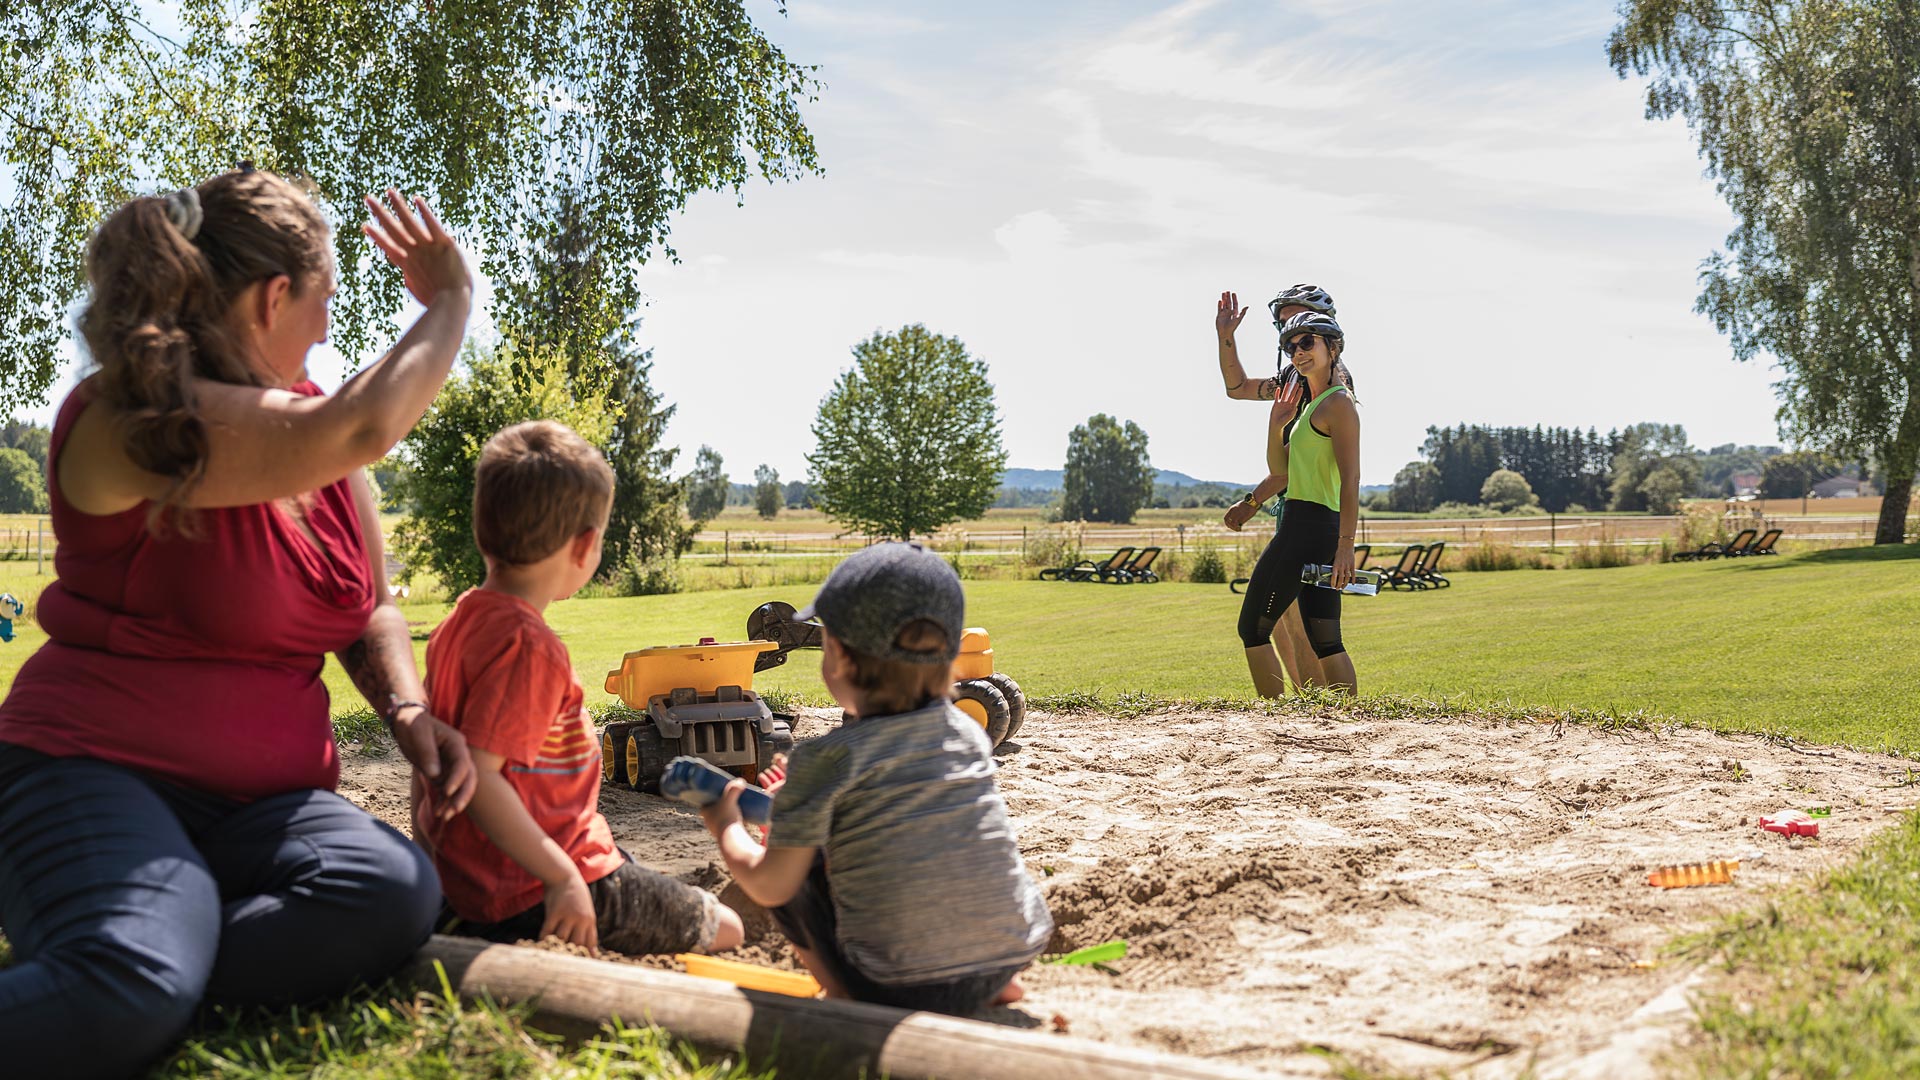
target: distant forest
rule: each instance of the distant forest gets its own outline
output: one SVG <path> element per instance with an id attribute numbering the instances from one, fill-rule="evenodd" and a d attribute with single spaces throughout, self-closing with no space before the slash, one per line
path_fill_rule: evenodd
<path id="1" fill-rule="evenodd" d="M 1377 509 L 1421 512 L 1448 504 L 1472 506 L 1488 502 L 1484 491 L 1494 473 L 1505 470 L 1523 477 L 1539 510 L 1551 512 L 1606 510 L 1669 512 L 1681 498 L 1730 498 L 1743 495 L 1797 499 L 1829 480 L 1851 477 L 1863 494 L 1875 490 L 1868 462 L 1851 462 L 1821 451 L 1788 452 L 1779 447 L 1726 444 L 1705 450 L 1692 447 L 1682 426 L 1642 423 L 1600 434 L 1596 429 L 1495 427 L 1465 424 L 1428 428 L 1421 459 L 1402 467 L 1389 491 L 1373 500 Z"/>

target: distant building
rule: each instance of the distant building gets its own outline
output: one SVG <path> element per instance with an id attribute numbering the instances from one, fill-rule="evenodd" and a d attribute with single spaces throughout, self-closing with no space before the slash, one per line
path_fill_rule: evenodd
<path id="1" fill-rule="evenodd" d="M 1856 498 L 1862 495 L 1863 482 L 1856 478 L 1834 477 L 1816 483 L 1811 490 L 1812 498 Z"/>
<path id="2" fill-rule="evenodd" d="M 1733 498 L 1750 498 L 1758 495 L 1762 479 L 1761 473 L 1735 473 L 1729 479 L 1732 489 Z"/>

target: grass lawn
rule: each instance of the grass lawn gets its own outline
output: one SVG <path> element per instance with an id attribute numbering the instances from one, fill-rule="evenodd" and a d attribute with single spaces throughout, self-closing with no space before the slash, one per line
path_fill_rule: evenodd
<path id="1" fill-rule="evenodd" d="M 1920 672 L 1911 652 L 1910 629 L 1920 618 L 1920 547 L 1837 550 L 1776 558 L 1583 570 L 1456 574 L 1452 589 L 1346 599 L 1344 637 L 1355 659 L 1364 693 L 1597 709 L 1643 710 L 1704 726 L 1789 730 L 1803 738 L 1920 753 L 1920 731 L 1911 720 Z M 969 581 L 970 620 L 992 632 L 998 664 L 1033 696 L 1142 694 L 1173 698 L 1245 697 L 1251 691 L 1234 625 L 1240 600 L 1223 586 L 1176 584 L 1113 586 L 1026 581 Z M 606 673 L 628 649 L 743 636 L 747 613 L 764 600 L 807 603 L 812 586 L 632 598 L 568 600 L 549 610 L 594 701 Z M 797 653 L 785 666 L 758 677 L 757 685 L 825 704 L 815 654 Z M 407 608 L 421 639 L 448 608 L 434 603 Z M 360 704 L 342 673 L 330 665 L 328 678 L 338 710 Z M 0 678 L 23 651 L 0 647 Z"/>
<path id="2" fill-rule="evenodd" d="M 1920 674 L 1909 642 L 1920 608 L 1920 546 L 1844 549 L 1773 558 L 1580 570 L 1453 574 L 1453 589 L 1346 599 L 1345 634 L 1364 692 L 1527 705 L 1642 710 L 1702 725 L 1790 731 L 1807 739 L 1920 753 L 1920 733 L 1911 720 Z M 970 620 L 991 630 L 999 665 L 1033 696 L 1138 694 L 1182 698 L 1245 697 L 1250 690 L 1234 625 L 1240 600 L 1223 586 L 1170 583 L 1128 586 L 992 580 L 969 582 Z M 550 620 L 566 640 L 591 700 L 600 699 L 604 673 L 632 648 L 743 637 L 747 614 L 763 600 L 807 603 L 812 585 L 566 601 L 550 609 Z M 756 682 L 824 704 L 815 654 L 800 653 Z M 5 684 L 45 635 L 28 623 L 0 651 L 0 684 Z M 0 588 L 32 601 L 45 582 L 28 565 L 0 564 Z M 417 651 L 449 606 L 434 602 L 404 608 L 416 627 Z M 339 714 L 362 704 L 331 660 L 326 675 Z"/>
<path id="3" fill-rule="evenodd" d="M 1815 552 L 1777 558 L 1589 570 L 1456 574 L 1452 590 L 1348 600 L 1345 632 L 1367 694 L 1593 709 L 1641 710 L 1701 725 L 1781 732 L 1800 738 L 1920 754 L 1920 725 L 1912 717 L 1920 673 L 1909 644 L 1920 606 L 1920 546 Z M 1920 1066 L 1920 823 L 1910 815 L 1854 866 L 1684 944 L 1731 973 L 1702 1011 L 1707 1046 L 1685 1068 L 1705 1076 L 1897 1076 Z M 1244 697 L 1248 683 L 1233 626 L 1240 599 L 1218 585 L 1111 586 L 979 580 L 968 584 L 972 621 L 991 629 L 1000 666 L 1035 696 L 1117 699 Z M 375 1075 L 558 1075 L 622 1070 L 633 1060 L 653 1062 L 669 1075 L 733 1075 L 730 1066 L 668 1065 L 658 1036 L 610 1035 L 589 1057 L 518 1036 L 514 1017 L 379 993 L 276 1024 L 258 1017 L 203 1036 L 172 1062 L 167 1074 L 278 1075 L 306 1073 L 320 1063 Z M 628 649 L 742 635 L 747 614 L 762 600 L 807 601 L 811 586 L 638 598 L 570 600 L 550 609 L 594 701 L 605 671 Z M 760 687 L 822 701 L 815 654 L 801 654 L 758 680 Z M 31 625 L 0 651 L 0 685 L 45 637 Z M 30 566 L 0 566 L 0 591 L 37 595 Z M 409 606 L 420 648 L 447 604 Z M 331 663 L 327 676 L 339 714 L 361 703 Z M 406 1049 L 423 1045 L 462 1055 L 456 1065 Z"/>

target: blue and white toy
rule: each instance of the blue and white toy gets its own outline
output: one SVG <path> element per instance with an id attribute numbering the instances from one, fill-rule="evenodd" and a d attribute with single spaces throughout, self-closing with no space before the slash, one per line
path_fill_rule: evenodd
<path id="1" fill-rule="evenodd" d="M 0 594 L 0 643 L 10 643 L 14 638 L 13 622 L 24 617 L 25 605 L 11 594 Z"/>
<path id="2" fill-rule="evenodd" d="M 660 779 L 659 790 L 662 795 L 682 801 L 698 809 L 719 801 L 727 786 L 737 777 L 699 757 L 684 755 L 672 758 Z M 764 827 L 770 820 L 772 796 L 765 791 L 750 785 L 740 795 L 738 802 L 743 821 Z"/>

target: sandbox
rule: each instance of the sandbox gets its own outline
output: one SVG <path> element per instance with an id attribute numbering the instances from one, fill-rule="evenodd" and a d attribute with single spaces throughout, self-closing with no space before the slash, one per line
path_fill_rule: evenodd
<path id="1" fill-rule="evenodd" d="M 1661 951 L 1673 937 L 1855 856 L 1864 841 L 1915 801 L 1901 759 L 1693 729 L 1479 719 L 1390 719 L 1179 708 L 1120 718 L 1096 712 L 1036 713 L 1000 756 L 1001 780 L 1030 867 L 1049 895 L 1059 952 L 1122 937 L 1131 953 L 1108 969 L 1037 965 L 1027 977 L 1029 998 L 990 1020 L 1207 1059 L 1281 1076 L 1330 1076 L 1329 1050 L 1364 1068 L 1479 1076 L 1652 1076 L 1654 1059 L 1687 1035 L 1686 994 L 1697 978 L 1691 964 Z M 607 789 L 601 803 L 619 842 L 645 863 L 719 892 L 726 884 L 709 839 L 690 810 L 657 798 Z M 408 818 L 405 762 L 348 753 L 341 793 L 404 829 Z M 1732 885 L 1667 891 L 1646 885 L 1650 868 L 1729 857 L 1743 861 Z M 1784 807 L 1832 806 L 1816 840 L 1759 831 L 1754 819 Z M 752 920 L 744 958 L 788 966 L 792 954 L 764 920 Z M 803 738 L 828 729 L 825 715 L 806 715 L 795 733 Z"/>

